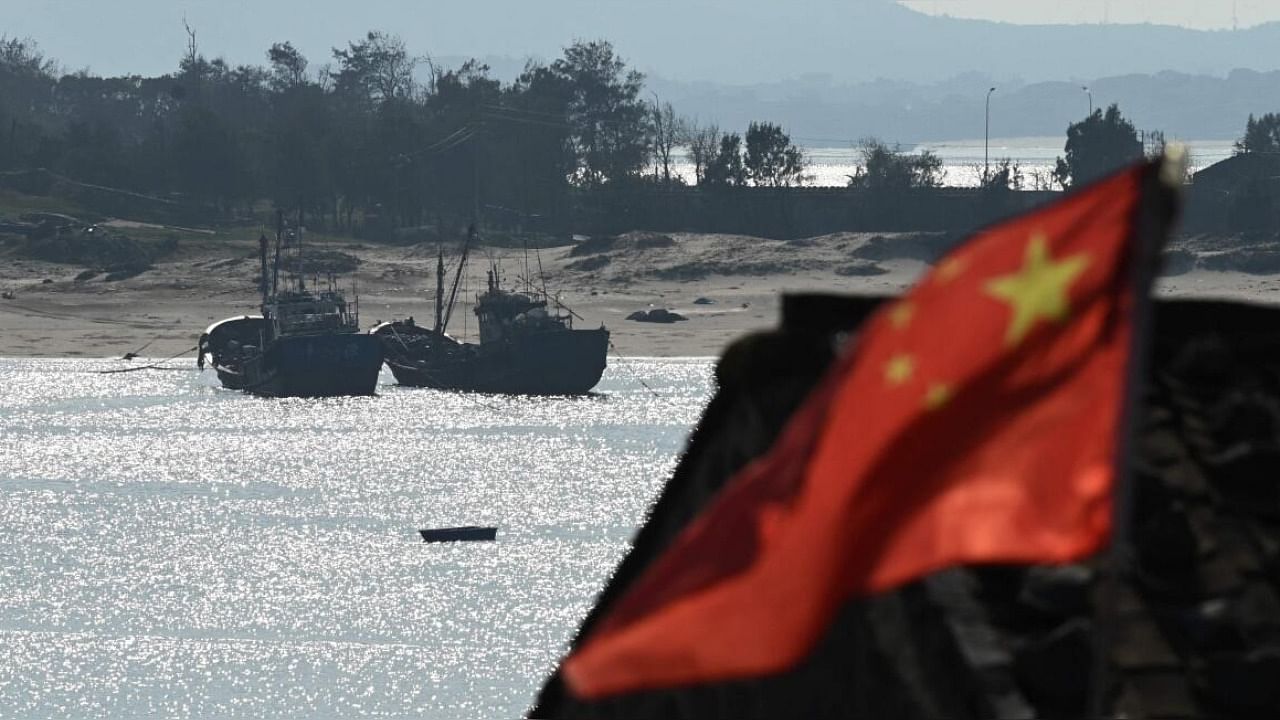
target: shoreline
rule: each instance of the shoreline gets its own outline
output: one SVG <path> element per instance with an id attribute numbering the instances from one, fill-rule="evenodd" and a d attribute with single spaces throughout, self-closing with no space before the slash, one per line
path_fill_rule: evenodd
<path id="1" fill-rule="evenodd" d="M 886 248 L 902 247 L 906 256 L 934 239 L 915 234 L 837 234 L 795 242 L 727 235 L 631 233 L 607 242 L 603 249 L 568 246 L 538 250 L 551 294 L 576 313 L 578 327 L 608 326 L 616 355 L 626 358 L 717 358 L 728 343 L 748 333 L 776 327 L 783 293 L 809 291 L 884 295 L 902 292 L 929 266 L 923 260 L 901 257 L 867 260 Z M 225 235 L 185 236 L 174 253 L 138 275 L 120 280 L 76 280 L 85 267 L 12 257 L 0 265 L 0 288 L 15 295 L 0 301 L 0 358 L 118 358 L 131 351 L 162 359 L 194 346 L 200 333 L 214 320 L 258 312 L 256 240 Z M 310 246 L 356 259 L 362 328 L 383 320 L 415 316 L 422 322 L 434 313 L 435 246 L 393 246 L 325 238 Z M 1280 275 L 1195 269 L 1162 279 L 1156 288 L 1160 297 L 1198 297 L 1273 303 L 1280 301 Z M 517 250 L 481 247 L 462 280 L 448 332 L 463 341 L 477 341 L 471 302 L 476 289 L 484 287 L 485 253 L 505 267 L 504 285 L 518 284 L 524 258 Z M 689 318 L 669 325 L 626 320 L 632 312 L 661 307 Z"/>

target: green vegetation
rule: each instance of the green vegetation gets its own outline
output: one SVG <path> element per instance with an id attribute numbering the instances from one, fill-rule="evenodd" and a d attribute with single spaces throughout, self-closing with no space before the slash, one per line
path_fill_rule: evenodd
<path id="1" fill-rule="evenodd" d="M 318 232 L 408 243 L 455 237 L 477 213 L 490 231 L 523 238 L 644 228 L 745 232 L 780 236 L 843 229 L 953 228 L 977 224 L 1027 206 L 1015 189 L 1065 187 L 1092 180 L 1143 155 L 1143 144 L 1134 126 L 1114 105 L 1068 127 L 1065 153 L 1051 178 L 999 158 L 983 169 L 981 207 L 970 208 L 963 191 L 942 190 L 943 160 L 931 152 L 911 153 L 872 138 L 860 144 L 861 162 L 844 192 L 791 190 L 808 182 L 806 157 L 781 125 L 755 121 L 739 133 L 689 121 L 644 88 L 644 79 L 605 41 L 577 41 L 550 63 L 529 63 L 510 84 L 498 80 L 477 60 L 447 69 L 415 55 L 394 35 L 372 31 L 338 49 L 324 63 L 312 62 L 287 41 L 277 42 L 264 52 L 265 65 L 232 66 L 203 54 L 190 28 L 187 47 L 174 72 L 160 77 L 97 77 L 84 72 L 65 75 L 29 41 L 0 38 L 0 189 L 0 214 L 10 218 L 32 211 L 61 211 L 91 222 L 106 216 L 137 219 L 163 226 L 261 224 L 279 207 Z M 1255 160 L 1280 152 L 1280 114 L 1251 118 L 1237 149 Z M 692 160 L 695 188 L 673 166 L 682 151 Z"/>
<path id="2" fill-rule="evenodd" d="M 755 186 L 772 187 L 784 187 L 803 184 L 806 179 L 804 174 L 805 164 L 803 153 L 793 143 L 781 126 L 765 122 L 751 122 L 745 137 L 746 149 L 743 164 L 747 176 Z"/>
<path id="3" fill-rule="evenodd" d="M 1132 122 L 1123 117 L 1117 105 L 1113 104 L 1104 112 L 1100 108 L 1080 123 L 1072 123 L 1068 129 L 1065 149 L 1066 157 L 1058 159 L 1054 176 L 1063 187 L 1083 184 L 1101 177 L 1143 156 L 1143 145 Z"/>
<path id="4" fill-rule="evenodd" d="M 1247 121 L 1245 133 L 1235 144 L 1237 154 L 1262 153 L 1280 153 L 1280 114 L 1274 113 L 1268 113 L 1257 119 L 1251 114 Z"/>
<path id="5" fill-rule="evenodd" d="M 62 198 L 47 196 L 25 194 L 5 189 L 0 189 L 0 217 L 16 218 L 31 213 L 54 213 L 65 214 L 84 219 L 97 219 L 94 214 L 77 205 Z"/>
<path id="6" fill-rule="evenodd" d="M 694 128 L 688 133 L 691 159 L 693 159 L 700 183 L 712 188 L 741 187 L 747 186 L 777 188 L 803 185 L 809 178 L 804 174 L 807 163 L 802 151 L 795 145 L 780 125 L 764 122 L 751 122 L 744 138 L 736 133 L 722 134 L 717 127 Z"/>
<path id="7" fill-rule="evenodd" d="M 849 187 L 860 188 L 881 193 L 903 191 L 912 189 L 940 187 L 943 174 L 942 159 L 928 150 L 918 154 L 906 154 L 897 146 L 891 147 L 878 139 L 868 138 L 861 142 L 859 150 L 862 162 L 855 176 L 850 177 Z"/>
<path id="8" fill-rule="evenodd" d="M 276 42 L 265 52 L 267 66 L 233 66 L 203 55 L 191 28 L 176 73 L 157 78 L 64 75 L 28 40 L 0 39 L 0 171 L 28 172 L 43 167 L 62 181 L 41 175 L 38 182 L 104 186 L 87 190 L 104 206 L 119 198 L 138 206 L 151 199 L 152 218 L 167 221 L 165 205 L 182 210 L 182 218 L 222 221 L 262 217 L 267 205 L 302 212 L 311 226 L 342 233 L 363 232 L 389 238 L 398 227 L 463 225 L 480 208 L 493 224 L 527 228 L 570 214 L 579 191 L 642 191 L 646 185 L 682 186 L 672 167 L 677 149 L 690 143 L 696 131 L 667 104 L 643 101 L 644 76 L 628 67 L 607 41 L 576 42 L 550 64 L 530 63 L 510 85 L 490 77 L 488 67 L 474 60 L 450 70 L 411 54 L 399 37 L 375 31 L 332 51 L 331 62 L 318 68 L 288 42 Z M 748 131 L 745 164 L 740 140 L 725 184 L 785 186 L 803 182 L 803 157 L 778 125 L 754 123 Z"/>
<path id="9" fill-rule="evenodd" d="M 742 137 L 735 133 L 720 135 L 718 145 L 706 161 L 706 166 L 700 181 L 711 188 L 732 187 L 741 187 L 746 185 L 747 175 L 742 156 Z"/>

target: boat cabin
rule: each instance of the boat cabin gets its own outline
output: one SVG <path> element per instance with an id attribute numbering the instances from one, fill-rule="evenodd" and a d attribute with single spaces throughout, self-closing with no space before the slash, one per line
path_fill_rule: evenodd
<path id="1" fill-rule="evenodd" d="M 514 334 L 527 334 L 539 332 L 572 329 L 572 315 L 548 312 L 546 297 L 539 293 L 525 293 L 505 291 L 499 288 L 495 270 L 489 270 L 487 292 L 478 297 L 475 312 L 478 318 L 481 345 L 500 341 Z"/>
<path id="2" fill-rule="evenodd" d="M 271 323 L 274 337 L 359 332 L 358 312 L 348 304 L 343 294 L 335 289 L 315 293 L 290 291 L 277 294 L 264 308 L 264 313 Z"/>

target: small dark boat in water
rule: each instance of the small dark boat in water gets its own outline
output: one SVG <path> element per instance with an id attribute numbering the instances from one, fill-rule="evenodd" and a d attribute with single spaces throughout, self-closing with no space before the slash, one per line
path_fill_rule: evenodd
<path id="1" fill-rule="evenodd" d="M 274 264 L 268 269 L 266 236 L 260 239 L 263 296 L 260 315 L 239 316 L 214 323 L 199 337 L 197 363 L 202 370 L 208 357 L 224 387 L 273 397 L 318 397 L 374 394 L 383 359 L 382 348 L 377 339 L 359 331 L 358 302 L 349 306 L 342 291 L 336 288 L 331 275 L 326 290 L 308 289 L 302 272 L 300 236 L 294 235 L 283 251 L 292 257 L 292 271 L 285 281 L 287 289 L 279 289 L 283 227 L 277 230 Z"/>
<path id="2" fill-rule="evenodd" d="M 465 526 L 452 528 L 424 529 L 419 531 L 425 543 L 492 541 L 496 539 L 496 527 Z"/>
<path id="3" fill-rule="evenodd" d="M 386 362 L 399 384 L 419 387 L 507 394 L 568 395 L 588 393 L 599 381 L 606 367 L 610 331 L 602 327 L 594 329 L 574 329 L 574 314 L 542 292 L 529 287 L 525 292 L 504 291 L 496 264 L 488 272 L 487 290 L 476 298 L 475 312 L 479 321 L 480 343 L 462 343 L 446 332 L 469 247 L 475 236 L 471 229 L 447 304 L 444 300 L 444 269 L 442 252 L 438 259 L 435 327 L 422 327 L 409 320 L 379 324 L 370 333 L 382 342 Z"/>

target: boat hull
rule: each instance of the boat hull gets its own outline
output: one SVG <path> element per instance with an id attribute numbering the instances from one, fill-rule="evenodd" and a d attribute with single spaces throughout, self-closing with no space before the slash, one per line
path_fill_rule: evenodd
<path id="1" fill-rule="evenodd" d="M 375 338 L 362 334 L 340 334 L 281 338 L 273 342 L 264 354 L 248 359 L 238 368 L 216 366 L 218 376 L 224 387 L 245 391 L 256 395 L 272 397 L 324 397 L 370 395 L 374 394 L 383 359 L 382 346 Z"/>
<path id="2" fill-rule="evenodd" d="M 533 334 L 507 340 L 497 345 L 471 346 L 458 345 L 449 352 L 431 353 L 424 357 L 410 357 L 389 352 L 386 362 L 400 385 L 501 394 L 547 395 L 578 395 L 587 393 L 598 384 L 606 367 L 609 332 L 601 329 L 573 330 Z M 392 337 L 385 342 L 397 342 Z"/>

